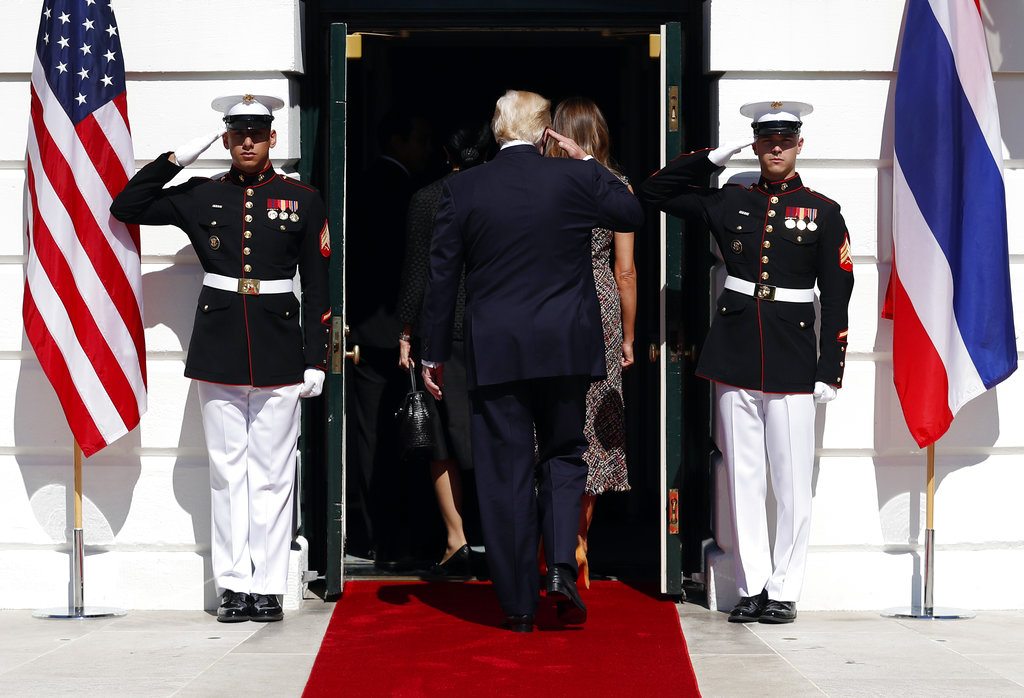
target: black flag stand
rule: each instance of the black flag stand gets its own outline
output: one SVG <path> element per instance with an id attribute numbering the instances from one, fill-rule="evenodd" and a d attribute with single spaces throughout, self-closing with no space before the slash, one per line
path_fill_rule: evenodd
<path id="1" fill-rule="evenodd" d="M 87 607 L 84 603 L 83 563 L 84 559 L 82 500 L 82 451 L 76 439 L 74 446 L 74 524 L 71 554 L 71 578 L 73 597 L 66 609 L 62 607 L 36 610 L 32 615 L 37 618 L 50 619 L 76 619 L 97 618 L 126 615 L 125 611 L 117 608 L 101 607 Z"/>
<path id="2" fill-rule="evenodd" d="M 934 508 L 934 494 L 935 444 L 927 445 L 926 527 L 925 534 L 925 555 L 923 575 L 923 604 L 919 606 L 897 607 L 886 609 L 880 614 L 885 617 L 941 620 L 964 619 L 974 618 L 976 614 L 972 611 L 952 608 L 933 607 L 934 562 L 935 544 L 933 524 Z"/>

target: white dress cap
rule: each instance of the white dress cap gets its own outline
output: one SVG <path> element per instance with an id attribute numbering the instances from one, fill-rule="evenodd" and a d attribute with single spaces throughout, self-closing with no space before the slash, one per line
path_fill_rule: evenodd
<path id="1" fill-rule="evenodd" d="M 284 101 L 276 97 L 261 95 L 246 94 L 225 96 L 214 99 L 211 104 L 212 108 L 221 113 L 226 117 L 241 115 L 257 115 L 270 116 L 274 110 L 284 107 Z"/>
<path id="2" fill-rule="evenodd" d="M 801 117 L 812 112 L 814 108 L 809 103 L 793 101 L 777 101 L 748 102 L 740 107 L 740 113 L 752 119 L 752 126 L 755 135 L 782 134 L 798 134 L 802 125 Z"/>

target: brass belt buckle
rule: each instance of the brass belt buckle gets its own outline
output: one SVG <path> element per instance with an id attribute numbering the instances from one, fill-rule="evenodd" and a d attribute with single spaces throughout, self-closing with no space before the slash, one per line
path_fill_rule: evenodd
<path id="1" fill-rule="evenodd" d="M 252 295 L 258 295 L 260 290 L 260 279 L 254 279 L 242 278 L 238 280 L 238 286 L 237 291 L 239 294 Z"/>
<path id="2" fill-rule="evenodd" d="M 757 284 L 755 290 L 756 297 L 761 300 L 773 301 L 775 297 L 776 288 L 777 287 L 765 284 Z"/>

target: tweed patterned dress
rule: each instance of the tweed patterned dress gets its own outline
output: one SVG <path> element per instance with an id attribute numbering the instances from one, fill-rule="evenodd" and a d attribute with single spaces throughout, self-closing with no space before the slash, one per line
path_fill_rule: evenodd
<path id="1" fill-rule="evenodd" d="M 589 446 L 583 457 L 588 467 L 588 475 L 585 494 L 600 494 L 604 492 L 629 490 L 625 449 L 625 421 L 622 385 L 621 349 L 623 338 L 619 292 L 610 263 L 614 234 L 611 230 L 595 228 L 592 237 L 592 258 L 596 289 L 600 304 L 606 354 L 607 378 L 591 384 L 586 399 L 586 413 L 585 432 Z"/>

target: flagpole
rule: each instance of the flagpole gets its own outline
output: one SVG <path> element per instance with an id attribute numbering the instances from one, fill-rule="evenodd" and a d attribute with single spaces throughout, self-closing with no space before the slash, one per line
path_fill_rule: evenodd
<path id="1" fill-rule="evenodd" d="M 67 608 L 40 609 L 33 613 L 33 617 L 51 619 L 74 619 L 97 618 L 126 615 L 126 611 L 118 608 L 100 607 L 86 607 L 84 603 L 84 577 L 83 573 L 84 553 L 82 488 L 82 450 L 76 438 L 74 445 L 73 465 L 74 469 L 74 523 L 71 552 L 71 599 Z"/>
<path id="2" fill-rule="evenodd" d="M 976 614 L 972 611 L 952 608 L 935 608 L 933 603 L 935 547 L 934 524 L 935 464 L 935 446 L 934 442 L 926 447 L 927 470 L 926 479 L 926 523 L 924 549 L 923 578 L 923 603 L 919 606 L 887 608 L 881 615 L 888 617 L 945 620 L 974 618 Z"/>

